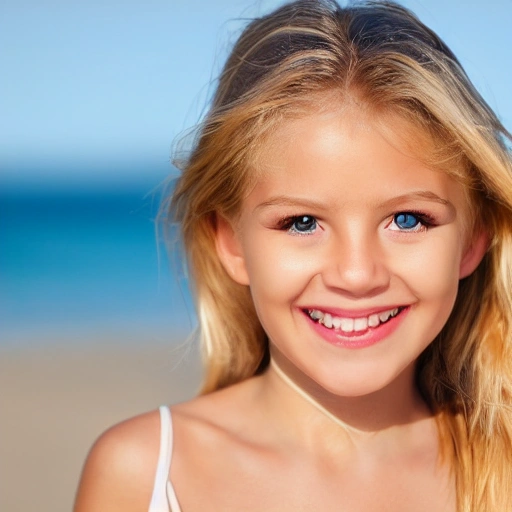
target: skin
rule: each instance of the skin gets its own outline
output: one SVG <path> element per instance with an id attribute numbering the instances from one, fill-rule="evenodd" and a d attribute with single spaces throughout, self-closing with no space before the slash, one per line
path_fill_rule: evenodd
<path id="1" fill-rule="evenodd" d="M 443 173 L 430 169 L 356 107 L 339 108 L 283 123 L 263 149 L 257 162 L 262 175 L 244 202 L 239 218 L 232 222 L 219 218 L 217 252 L 228 273 L 239 283 L 250 286 L 257 313 L 269 337 L 272 356 L 287 377 L 338 420 L 334 420 L 305 399 L 270 367 L 263 375 L 172 408 L 175 445 L 171 475 L 183 512 L 205 511 L 394 511 L 455 511 L 455 489 L 449 466 L 441 461 L 435 420 L 414 386 L 414 362 L 446 322 L 456 297 L 458 280 L 474 271 L 485 251 L 485 235 L 465 237 L 466 207 L 462 187 Z M 159 414 L 154 412 L 118 425 L 101 437 L 89 455 L 74 511 L 147 511 L 158 453 Z M 403 306 L 392 332 L 371 345 L 354 348 L 349 345 L 356 339 L 340 334 L 341 344 L 332 343 L 332 332 L 314 323 L 304 310 L 338 308 L 350 316 L 360 316 L 358 312 Z M 419 212 L 431 223 L 404 229 L 397 216 L 401 212 Z M 389 118 L 395 133 L 413 129 L 400 120 Z"/>

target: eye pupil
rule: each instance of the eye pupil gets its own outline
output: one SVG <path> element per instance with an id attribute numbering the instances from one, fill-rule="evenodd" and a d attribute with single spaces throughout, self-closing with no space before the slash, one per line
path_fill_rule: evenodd
<path id="1" fill-rule="evenodd" d="M 410 213 L 399 213 L 395 215 L 395 222 L 398 227 L 402 229 L 411 229 L 415 227 L 420 223 L 418 217 Z"/>
<path id="2" fill-rule="evenodd" d="M 307 232 L 312 230 L 315 228 L 316 222 L 315 218 L 308 215 L 298 216 L 294 223 L 294 227 L 296 231 L 301 232 Z"/>

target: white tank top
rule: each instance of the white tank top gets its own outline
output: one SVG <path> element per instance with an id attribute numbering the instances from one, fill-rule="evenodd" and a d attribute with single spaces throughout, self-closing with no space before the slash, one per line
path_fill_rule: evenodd
<path id="1" fill-rule="evenodd" d="M 172 484 L 169 477 L 172 459 L 173 441 L 173 433 L 171 412 L 167 406 L 162 406 L 159 408 L 161 424 L 160 435 L 160 447 L 153 491 L 151 500 L 148 512 L 181 512 L 181 510 Z"/>

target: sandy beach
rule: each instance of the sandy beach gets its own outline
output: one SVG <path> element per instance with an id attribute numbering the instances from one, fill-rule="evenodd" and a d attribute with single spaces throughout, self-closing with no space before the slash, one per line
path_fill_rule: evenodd
<path id="1" fill-rule="evenodd" d="M 84 459 L 95 438 L 108 427 L 131 416 L 153 409 L 164 403 L 172 404 L 193 396 L 199 387 L 200 373 L 197 352 L 191 345 L 180 346 L 180 339 L 166 340 L 164 336 L 117 336 L 96 337 L 94 343 L 67 343 L 65 339 L 17 348 L 13 346 L 0 348 L 0 511 L 5 512 L 70 512 Z"/>

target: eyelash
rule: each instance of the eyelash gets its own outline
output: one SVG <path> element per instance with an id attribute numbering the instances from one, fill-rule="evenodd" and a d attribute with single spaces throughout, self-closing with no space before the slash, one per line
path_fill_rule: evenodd
<path id="1" fill-rule="evenodd" d="M 301 215 L 289 216 L 279 220 L 277 227 L 279 230 L 286 231 L 293 235 L 304 236 L 312 235 L 318 226 L 317 220 L 314 216 L 307 214 L 303 214 Z M 307 231 L 301 231 L 294 227 L 295 224 L 300 221 L 304 221 L 305 218 L 311 219 L 313 222 L 313 226 L 311 230 Z"/>
<path id="2" fill-rule="evenodd" d="M 285 217 L 279 220 L 277 225 L 277 229 L 288 232 L 291 234 L 301 236 L 307 236 L 313 234 L 318 226 L 317 220 L 313 215 L 305 214 L 297 215 Z M 396 224 L 398 216 L 413 216 L 418 222 L 416 225 L 410 228 L 402 228 L 390 229 L 393 231 L 398 231 L 406 233 L 412 233 L 423 232 L 436 225 L 435 220 L 432 216 L 424 212 L 410 210 L 400 211 L 394 214 L 391 220 L 386 227 Z M 312 222 L 312 226 L 309 230 L 303 231 L 298 230 L 294 225 L 298 222 L 303 221 L 307 218 Z"/>
<path id="3" fill-rule="evenodd" d="M 396 225 L 397 219 L 400 216 L 411 216 L 415 218 L 419 223 L 410 228 L 399 228 L 397 225 L 397 229 L 390 229 L 393 231 L 398 231 L 408 233 L 412 233 L 423 232 L 436 225 L 435 220 L 432 216 L 424 212 L 407 210 L 395 213 L 387 227 L 392 225 Z M 419 229 L 416 228 L 419 226 Z"/>

